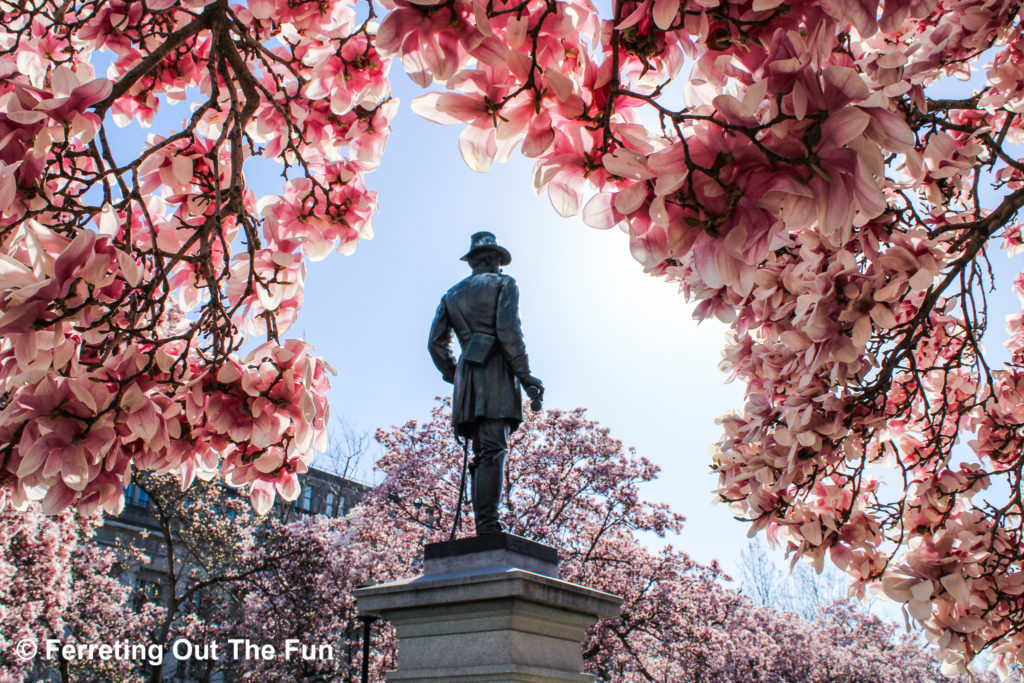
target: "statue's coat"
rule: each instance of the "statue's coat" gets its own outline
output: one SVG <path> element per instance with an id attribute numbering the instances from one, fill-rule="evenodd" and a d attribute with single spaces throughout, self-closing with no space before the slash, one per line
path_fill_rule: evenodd
<path id="1" fill-rule="evenodd" d="M 457 435 L 472 437 L 473 422 L 479 418 L 505 419 L 514 431 L 523 420 L 522 409 L 521 384 L 516 374 L 529 375 L 525 344 L 518 312 L 518 288 L 514 279 L 508 275 L 491 273 L 475 273 L 456 284 L 441 299 L 430 331 L 428 347 L 433 361 L 446 380 L 454 382 L 453 422 Z M 452 349 L 452 330 L 458 339 L 461 348 L 465 350 L 474 332 L 495 336 L 497 340 L 482 366 L 466 362 L 464 352 L 457 362 Z"/>

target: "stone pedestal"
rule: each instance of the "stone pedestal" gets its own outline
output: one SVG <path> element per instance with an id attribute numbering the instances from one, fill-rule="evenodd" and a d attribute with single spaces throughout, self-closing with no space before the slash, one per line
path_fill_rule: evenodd
<path id="1" fill-rule="evenodd" d="M 396 683 L 557 683 L 593 681 L 593 677 L 582 674 L 581 646 L 586 630 L 600 618 L 617 616 L 621 598 L 558 579 L 558 555 L 553 548 L 505 533 L 426 545 L 423 576 L 356 590 L 359 611 L 380 616 L 395 626 L 399 640 L 398 669 L 387 676 Z"/>

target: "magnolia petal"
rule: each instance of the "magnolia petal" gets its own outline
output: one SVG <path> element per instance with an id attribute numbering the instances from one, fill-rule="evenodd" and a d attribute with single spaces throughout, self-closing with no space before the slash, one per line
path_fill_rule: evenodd
<path id="1" fill-rule="evenodd" d="M 872 35 L 876 32 L 877 28 L 876 18 L 879 4 L 878 0 L 848 0 L 844 5 L 846 16 L 856 28 L 859 35 L 866 38 Z"/>
<path id="2" fill-rule="evenodd" d="M 272 449 L 268 449 L 258 458 L 253 463 L 253 467 L 260 472 L 265 473 L 270 473 L 280 467 L 282 463 L 280 455 Z"/>
<path id="3" fill-rule="evenodd" d="M 565 179 L 563 175 L 559 175 L 556 179 L 552 180 L 547 187 L 549 199 L 556 211 L 563 217 L 570 217 L 579 213 L 582 200 L 582 178 L 576 179 Z"/>
<path id="4" fill-rule="evenodd" d="M 615 194 L 605 192 L 597 194 L 589 200 L 583 210 L 582 219 L 586 225 L 598 229 L 610 229 L 622 221 L 622 215 L 617 212 L 613 205 Z"/>
<path id="5" fill-rule="evenodd" d="M 119 222 L 116 210 L 109 204 L 104 204 L 100 212 L 98 219 L 99 233 L 110 236 L 116 236 L 119 228 Z"/>
<path id="6" fill-rule="evenodd" d="M 73 92 L 74 97 L 78 100 L 80 110 L 104 99 L 112 92 L 113 86 L 112 81 L 106 78 L 97 78 L 75 88 Z"/>
<path id="7" fill-rule="evenodd" d="M 823 142 L 839 147 L 858 137 L 868 126 L 872 118 L 862 109 L 855 107 L 845 107 L 839 111 L 831 114 L 821 128 L 821 138 Z"/>
<path id="8" fill-rule="evenodd" d="M 555 139 L 555 135 L 550 114 L 546 110 L 531 120 L 525 137 L 522 144 L 522 153 L 529 158 L 538 157 L 550 148 Z"/>
<path id="9" fill-rule="evenodd" d="M 459 147 L 463 160 L 473 170 L 479 172 L 485 172 L 489 171 L 498 152 L 494 129 L 483 129 L 473 126 L 467 126 L 459 136 Z"/>
<path id="10" fill-rule="evenodd" d="M 680 0 L 655 0 L 652 12 L 652 16 L 657 27 L 662 30 L 668 30 L 678 15 L 680 4 Z"/>
<path id="11" fill-rule="evenodd" d="M 925 269 L 920 269 L 909 279 L 908 283 L 913 291 L 921 291 L 926 290 L 931 287 L 934 281 L 934 275 L 929 271 Z"/>
<path id="12" fill-rule="evenodd" d="M 605 155 L 602 162 L 608 172 L 624 178 L 641 179 L 648 179 L 654 176 L 648 168 L 646 156 L 625 148 L 619 148 L 609 155 Z"/>
<path id="13" fill-rule="evenodd" d="M 275 3 L 271 0 L 249 0 L 248 4 L 248 8 L 255 18 L 261 20 L 270 18 L 274 13 L 275 9 Z"/>
<path id="14" fill-rule="evenodd" d="M 282 499 L 290 502 L 297 499 L 301 488 L 297 477 L 291 473 L 286 474 L 282 474 L 280 479 L 274 485 Z"/>
<path id="15" fill-rule="evenodd" d="M 890 329 L 896 326 L 897 321 L 889 307 L 883 304 L 876 304 L 870 311 L 870 317 L 878 326 L 884 329 Z"/>
<path id="16" fill-rule="evenodd" d="M 63 251 L 57 259 L 54 265 L 54 272 L 55 278 L 59 283 L 67 280 L 76 266 L 83 265 L 87 257 L 86 255 L 92 252 L 96 239 L 96 233 L 88 230 L 80 232 Z"/>
<path id="17" fill-rule="evenodd" d="M 574 88 L 573 81 L 567 76 L 562 73 L 556 68 L 550 67 L 544 70 L 545 76 L 556 96 L 561 102 L 565 102 L 573 92 Z"/>
<path id="18" fill-rule="evenodd" d="M 190 157 L 182 155 L 176 155 L 171 158 L 172 166 L 172 174 L 174 178 L 179 184 L 187 186 L 191 183 L 193 172 L 193 163 Z"/>
<path id="19" fill-rule="evenodd" d="M 259 480 L 252 483 L 249 493 L 250 502 L 258 515 L 265 515 L 272 507 L 275 496 L 273 486 L 267 482 Z"/>
<path id="20" fill-rule="evenodd" d="M 831 65 L 824 68 L 824 81 L 843 94 L 848 101 L 858 101 L 868 98 L 870 91 L 867 85 L 856 70 L 849 67 Z"/>
<path id="21" fill-rule="evenodd" d="M 639 3 L 635 10 L 632 12 L 615 27 L 619 31 L 623 30 L 638 23 L 649 12 L 649 0 L 646 2 Z"/>
<path id="22" fill-rule="evenodd" d="M 868 316 L 861 316 L 854 324 L 852 335 L 853 344 L 858 350 L 862 350 L 866 345 L 871 336 L 872 331 L 871 320 Z"/>
<path id="23" fill-rule="evenodd" d="M 820 545 L 822 541 L 822 530 L 820 524 L 816 521 L 806 523 L 800 526 L 799 530 L 801 536 L 814 546 Z"/>
<path id="24" fill-rule="evenodd" d="M 68 487 L 62 482 L 57 482 L 48 489 L 42 501 L 42 510 L 44 514 L 51 515 L 57 514 L 67 508 L 73 502 L 76 495 L 75 491 Z"/>
<path id="25" fill-rule="evenodd" d="M 640 181 L 626 187 L 626 188 L 615 194 L 614 206 L 617 211 L 622 214 L 630 214 L 639 209 L 647 198 L 649 194 L 649 189 L 646 181 Z"/>
<path id="26" fill-rule="evenodd" d="M 476 58 L 482 63 L 497 67 L 501 66 L 505 63 L 508 50 L 500 40 L 493 36 L 489 36 L 469 53 Z"/>
<path id="27" fill-rule="evenodd" d="M 650 271 L 662 263 L 669 255 L 667 232 L 659 226 L 650 226 L 647 230 L 639 234 L 630 231 L 630 251 L 633 257 L 644 266 L 645 271 Z"/>
<path id="28" fill-rule="evenodd" d="M 670 219 L 664 196 L 656 196 L 651 202 L 649 210 L 649 216 L 652 222 L 659 227 L 665 228 L 669 227 Z"/>
<path id="29" fill-rule="evenodd" d="M 971 592 L 967 583 L 963 577 L 959 573 L 947 575 L 939 581 L 947 591 L 958 601 L 964 603 L 969 603 L 971 596 Z"/>

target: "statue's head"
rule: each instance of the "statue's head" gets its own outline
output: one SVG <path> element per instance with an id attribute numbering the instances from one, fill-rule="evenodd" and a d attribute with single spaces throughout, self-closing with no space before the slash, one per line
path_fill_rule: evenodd
<path id="1" fill-rule="evenodd" d="M 511 256 L 507 249 L 498 245 L 494 234 L 487 231 L 482 231 L 472 234 L 470 250 L 460 259 L 469 263 L 472 268 L 476 269 L 479 263 L 496 259 L 496 266 L 507 266 L 511 261 Z"/>

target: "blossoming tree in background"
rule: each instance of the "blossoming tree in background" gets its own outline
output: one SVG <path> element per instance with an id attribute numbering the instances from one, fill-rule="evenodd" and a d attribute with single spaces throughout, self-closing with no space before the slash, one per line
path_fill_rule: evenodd
<path id="1" fill-rule="evenodd" d="M 18 505 L 40 498 L 45 510 L 119 508 L 121 486 L 131 467 L 177 472 L 183 483 L 221 468 L 230 483 L 246 486 L 258 510 L 297 493 L 295 478 L 324 434 L 326 369 L 301 341 L 278 342 L 300 304 L 304 259 L 351 248 L 368 231 L 374 199 L 360 179 L 378 160 L 391 113 L 385 59 L 395 54 L 416 83 L 447 88 L 416 100 L 413 109 L 436 122 L 464 124 L 459 145 L 469 166 L 481 171 L 519 149 L 537 160 L 533 181 L 563 216 L 578 213 L 595 228 L 622 227 L 645 270 L 675 282 L 698 303 L 696 315 L 730 321 L 734 332 L 722 365 L 747 386 L 743 409 L 723 419 L 724 434 L 714 457 L 722 498 L 776 542 L 819 565 L 828 558 L 851 576 L 859 593 L 878 581 L 948 654 L 951 672 L 988 646 L 1006 663 L 1019 658 L 1024 639 L 1024 512 L 1020 498 L 1024 430 L 1024 316 L 1010 318 L 1007 364 L 985 353 L 987 257 L 994 247 L 1013 253 L 1023 244 L 1016 216 L 1024 201 L 1024 165 L 1014 150 L 1024 134 L 1024 34 L 1016 0 L 616 0 L 603 18 L 588 0 L 383 0 L 376 34 L 373 9 L 341 1 L 254 0 L 248 6 L 201 0 L 30 0 L 0 5 L 0 257 L 0 456 L 4 490 Z M 107 130 L 119 121 L 151 122 L 161 94 L 171 101 L 196 97 L 190 120 L 136 152 L 112 149 Z M 244 161 L 256 154 L 279 160 L 290 172 L 281 196 L 257 199 L 245 186 Z M 976 75 L 981 87 L 937 95 L 940 79 Z M 90 59 L 99 50 L 116 56 L 107 78 L 96 78 Z M 270 339 L 243 359 L 236 354 L 247 332 Z"/>
<path id="2" fill-rule="evenodd" d="M 124 661 L 40 662 L 63 680 L 175 681 L 227 676 L 241 680 L 360 680 L 363 635 L 352 592 L 362 584 L 405 578 L 418 572 L 423 542 L 446 539 L 454 516 L 462 454 L 451 436 L 448 409 L 440 404 L 429 421 L 379 431 L 378 438 L 388 451 L 380 464 L 386 479 L 345 517 L 307 516 L 283 525 L 274 514 L 255 519 L 247 503 L 223 485 L 198 482 L 183 493 L 170 475 L 142 477 L 159 531 L 146 540 L 152 551 L 147 559 L 130 540 L 121 555 L 85 542 L 92 527 L 67 512 L 57 519 L 8 508 L 0 514 L 0 574 L 15 579 L 0 586 L 0 624 L 4 638 L 90 643 L 127 642 L 166 649 L 162 667 Z M 512 531 L 536 534 L 560 550 L 562 577 L 622 594 L 626 600 L 617 618 L 604 620 L 592 628 L 583 651 L 587 668 L 603 683 L 782 680 L 804 683 L 898 680 L 919 683 L 944 681 L 933 653 L 917 637 L 894 634 L 895 628 L 849 603 L 837 603 L 808 618 L 755 602 L 727 587 L 718 567 L 701 565 L 670 547 L 654 553 L 642 544 L 638 535 L 678 530 L 683 520 L 662 506 L 645 503 L 638 487 L 656 476 L 658 468 L 625 448 L 579 410 L 531 413 L 515 437 L 508 478 L 514 494 L 503 521 Z M 370 680 L 382 682 L 400 644 L 389 626 L 372 627 Z M 163 580 L 139 613 L 114 574 L 118 568 Z M 219 658 L 176 662 L 169 644 L 177 639 L 223 644 Z M 225 644 L 232 638 L 276 646 L 277 658 L 235 658 Z M 30 662 L 2 656 L 11 646 L 0 648 L 0 681 L 21 679 Z M 331 657 L 287 651 L 287 641 L 332 646 Z"/>
<path id="3" fill-rule="evenodd" d="M 80 518 L 69 510 L 56 517 L 47 517 L 34 505 L 24 512 L 8 507 L 0 512 L 0 681 L 25 681 L 33 666 L 33 659 L 20 657 L 16 645 L 28 641 L 43 653 L 47 638 L 73 644 L 144 642 L 165 611 L 152 603 L 131 610 L 130 588 L 119 580 L 118 573 L 123 568 L 116 550 L 99 546 L 92 542 L 98 518 Z M 122 660 L 69 661 L 58 658 L 52 664 L 62 681 L 79 680 L 129 680 L 133 666 Z"/>
<path id="4" fill-rule="evenodd" d="M 599 681 L 612 683 L 783 680 L 802 683 L 898 680 L 919 683 L 944 681 L 939 662 L 925 644 L 858 608 L 842 603 L 828 607 L 814 620 L 757 604 L 725 586 L 718 567 L 702 565 L 671 547 L 651 552 L 639 539 L 641 533 L 660 535 L 681 529 L 683 519 L 663 506 L 644 502 L 639 486 L 657 477 L 658 467 L 627 449 L 581 410 L 525 412 L 526 421 L 510 440 L 507 483 L 512 493 L 501 522 L 508 531 L 547 542 L 560 550 L 561 577 L 624 596 L 620 616 L 597 623 L 584 645 L 585 666 Z M 463 454 L 452 435 L 448 407 L 438 404 L 429 420 L 378 431 L 377 438 L 386 451 L 378 463 L 386 479 L 343 519 L 309 518 L 287 525 L 265 543 L 252 546 L 252 563 L 268 565 L 247 584 L 241 617 L 229 625 L 233 635 L 263 642 L 283 642 L 289 638 L 339 643 L 333 661 L 273 660 L 243 662 L 245 680 L 321 678 L 357 679 L 360 668 L 360 633 L 352 591 L 360 585 L 408 577 L 418 572 L 422 543 L 447 540 L 454 517 Z M 371 680 L 383 681 L 385 670 L 394 666 L 396 641 L 393 629 L 373 627 Z M 288 557 L 286 562 L 266 562 L 275 551 Z"/>

